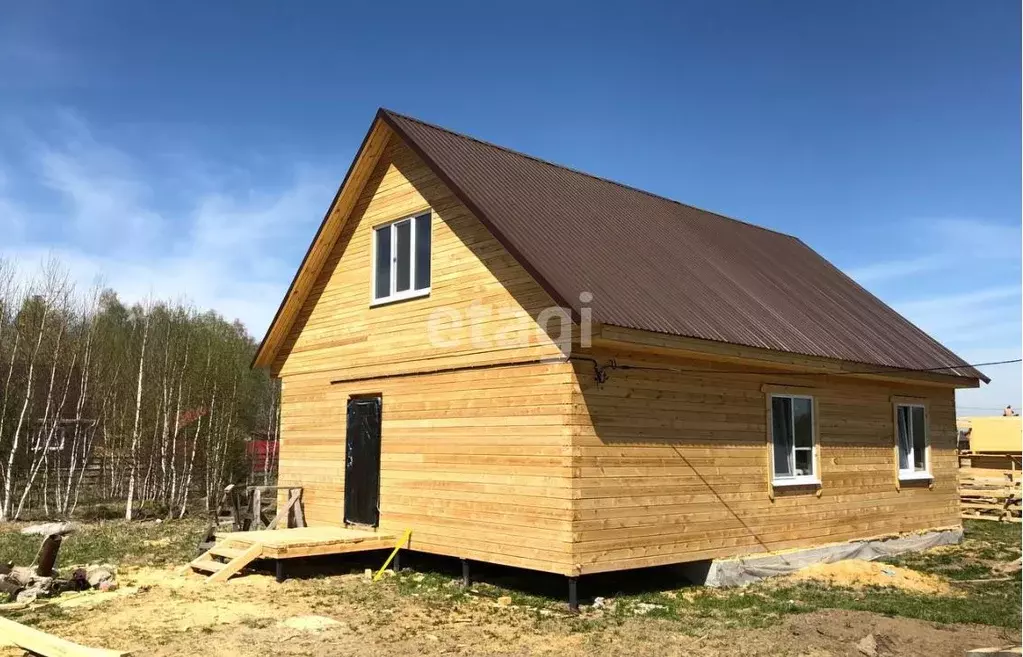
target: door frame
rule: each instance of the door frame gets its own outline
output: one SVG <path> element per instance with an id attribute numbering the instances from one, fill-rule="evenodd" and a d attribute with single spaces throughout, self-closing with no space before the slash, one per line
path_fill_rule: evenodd
<path id="1" fill-rule="evenodd" d="M 346 400 L 345 427 L 345 448 L 343 466 L 343 479 L 344 483 L 342 493 L 341 518 L 343 526 L 351 526 L 365 528 L 375 528 L 379 526 L 380 516 L 380 489 L 382 465 L 381 461 L 382 453 L 382 429 L 383 397 L 382 393 L 377 392 L 373 393 L 366 393 L 350 394 Z M 348 430 L 349 408 L 352 403 L 361 400 L 377 400 L 379 412 L 379 437 L 377 443 L 379 451 L 377 455 L 376 506 L 376 523 L 370 524 L 348 521 L 347 516 L 349 450 Z"/>

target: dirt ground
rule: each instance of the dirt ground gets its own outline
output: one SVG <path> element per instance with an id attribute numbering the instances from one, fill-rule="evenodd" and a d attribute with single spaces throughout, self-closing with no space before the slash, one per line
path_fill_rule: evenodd
<path id="1" fill-rule="evenodd" d="M 851 561 L 815 566 L 786 577 L 773 578 L 739 589 L 718 590 L 689 585 L 668 567 L 589 576 L 580 581 L 582 614 L 568 614 L 563 577 L 475 563 L 473 586 L 461 589 L 459 561 L 417 553 L 405 556 L 402 571 L 371 583 L 364 568 L 380 568 L 388 552 L 295 561 L 284 584 L 273 581 L 270 562 L 221 584 L 206 584 L 202 575 L 176 573 L 193 555 L 206 526 L 201 518 L 170 521 L 84 523 L 62 546 L 59 567 L 66 572 L 78 564 L 117 563 L 118 591 L 71 593 L 26 605 L 0 604 L 0 615 L 90 646 L 130 651 L 137 656 L 230 655 L 234 657 L 270 656 L 543 655 L 562 657 L 599 654 L 651 657 L 657 655 L 864 656 L 858 645 L 870 636 L 876 657 L 961 657 L 967 649 L 1020 645 L 1021 527 L 978 521 L 965 523 L 966 540 L 959 544 L 876 562 Z M 38 537 L 21 535 L 19 525 L 0 525 L 0 562 L 30 565 L 38 551 Z M 0 657 L 23 657 L 21 649 L 0 646 Z"/>
<path id="2" fill-rule="evenodd" d="M 942 624 L 857 611 L 829 610 L 784 616 L 768 627 L 714 627 L 696 635 L 679 631 L 679 622 L 642 615 L 609 619 L 603 610 L 590 607 L 580 615 L 512 603 L 509 598 L 459 594 L 455 579 L 441 583 L 439 595 L 454 601 L 437 605 L 437 596 L 400 590 L 395 576 L 373 584 L 361 573 L 297 579 L 278 584 L 269 575 L 249 574 L 218 585 L 206 585 L 198 575 L 179 576 L 172 569 L 141 568 L 120 572 L 121 589 L 117 592 L 76 594 L 38 608 L 33 625 L 87 645 L 133 651 L 135 655 L 169 656 L 220 655 L 251 657 L 270 655 L 346 655 L 374 657 L 385 655 L 556 655 L 560 657 L 595 654 L 634 655 L 742 655 L 863 656 L 855 644 L 871 633 L 881 648 L 877 654 L 918 657 L 961 656 L 966 649 L 1020 643 L 1019 632 L 993 626 Z M 0 648 L 0 657 L 22 655 L 16 648 Z"/>

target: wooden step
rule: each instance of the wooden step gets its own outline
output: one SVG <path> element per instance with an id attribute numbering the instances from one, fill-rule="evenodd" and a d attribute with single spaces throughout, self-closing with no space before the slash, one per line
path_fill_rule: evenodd
<path id="1" fill-rule="evenodd" d="M 210 583 L 224 581 L 241 570 L 255 559 L 259 558 L 262 552 L 262 545 L 258 543 L 254 543 L 244 551 L 240 555 L 228 562 L 220 564 L 216 571 L 206 581 Z"/>
<path id="2" fill-rule="evenodd" d="M 262 551 L 262 544 L 254 543 L 241 550 L 224 545 L 217 545 L 182 567 L 180 573 L 184 574 L 190 571 L 199 571 L 210 573 L 207 582 L 213 582 L 224 581 L 241 570 L 254 560 L 260 558 Z M 219 562 L 218 557 L 227 560 Z"/>
<path id="3" fill-rule="evenodd" d="M 226 563 L 210 559 L 203 559 L 201 560 L 195 560 L 190 564 L 193 569 L 199 570 L 211 573 L 215 573 L 221 571 L 227 565 Z"/>
<path id="4" fill-rule="evenodd" d="M 232 560 L 244 554 L 245 550 L 218 544 L 213 547 L 209 552 L 209 554 L 229 560 Z"/>

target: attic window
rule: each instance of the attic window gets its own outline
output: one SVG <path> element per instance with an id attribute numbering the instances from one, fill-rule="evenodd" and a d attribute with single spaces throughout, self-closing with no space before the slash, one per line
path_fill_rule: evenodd
<path id="1" fill-rule="evenodd" d="M 373 236 L 373 304 L 383 303 L 428 295 L 430 291 L 431 277 L 431 216 L 429 212 L 403 219 L 375 228 Z"/>

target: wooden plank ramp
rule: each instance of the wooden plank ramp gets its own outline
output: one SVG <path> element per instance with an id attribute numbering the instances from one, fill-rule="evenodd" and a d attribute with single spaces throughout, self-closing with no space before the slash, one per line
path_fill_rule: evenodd
<path id="1" fill-rule="evenodd" d="M 257 559 L 286 559 L 393 548 L 397 537 L 394 533 L 338 527 L 301 527 L 285 529 L 219 533 L 216 537 L 216 544 L 183 568 L 183 572 L 194 571 L 208 574 L 207 582 L 226 581 Z"/>

